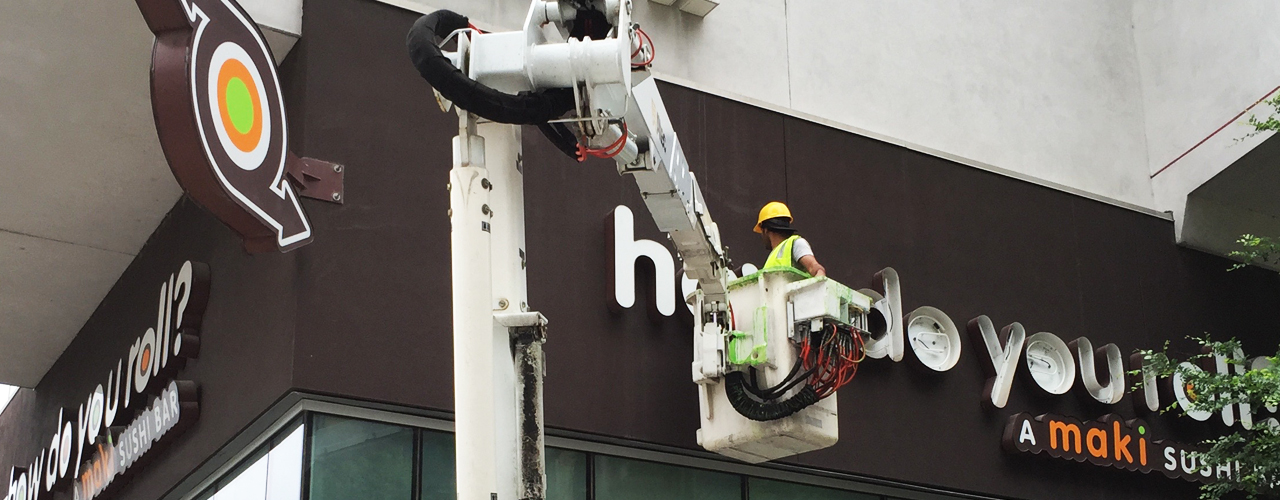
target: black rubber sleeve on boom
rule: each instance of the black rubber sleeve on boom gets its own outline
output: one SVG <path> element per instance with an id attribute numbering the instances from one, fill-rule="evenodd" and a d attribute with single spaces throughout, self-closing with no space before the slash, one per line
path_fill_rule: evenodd
<path id="1" fill-rule="evenodd" d="M 752 397 L 748 389 L 744 372 L 736 371 L 725 375 L 726 379 L 726 395 L 733 408 L 742 415 L 752 420 L 759 421 L 769 421 L 787 417 L 815 403 L 820 399 L 815 391 L 807 385 L 791 397 L 781 401 L 760 401 Z"/>
<path id="2" fill-rule="evenodd" d="M 437 45 L 440 38 L 452 32 L 469 26 L 469 18 L 448 10 L 441 10 L 423 16 L 416 21 L 408 34 L 406 43 L 413 63 L 423 78 L 444 97 L 463 109 L 495 122 L 511 124 L 543 124 L 564 114 L 574 108 L 574 97 L 571 89 L 547 89 L 511 95 L 494 89 L 469 78 L 445 57 Z"/>
<path id="3" fill-rule="evenodd" d="M 577 158 L 578 153 L 577 151 L 578 141 L 564 123 L 542 123 L 537 125 L 540 131 L 562 152 L 571 158 Z"/>

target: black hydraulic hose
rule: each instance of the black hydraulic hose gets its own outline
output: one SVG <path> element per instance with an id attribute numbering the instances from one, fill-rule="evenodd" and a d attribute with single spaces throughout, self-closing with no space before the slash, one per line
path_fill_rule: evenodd
<path id="1" fill-rule="evenodd" d="M 574 108 L 574 97 L 571 88 L 546 89 L 512 95 L 494 89 L 469 78 L 445 57 L 437 45 L 440 38 L 452 32 L 469 26 L 469 18 L 448 10 L 441 10 L 423 16 L 416 21 L 407 36 L 407 44 L 412 61 L 424 79 L 444 97 L 463 109 L 495 122 L 511 124 L 542 124 L 559 117 Z"/>
<path id="2" fill-rule="evenodd" d="M 565 123 L 542 123 L 537 125 L 539 130 L 562 152 L 571 158 L 577 158 L 579 141 L 564 124 Z"/>
<path id="3" fill-rule="evenodd" d="M 775 386 L 767 388 L 759 388 L 758 383 L 757 370 L 753 367 L 749 367 L 750 379 L 751 383 L 746 384 L 745 387 L 749 392 L 758 398 L 764 400 L 776 399 L 780 395 L 784 394 L 799 383 L 805 381 L 813 373 L 812 369 L 797 377 L 803 364 L 798 359 L 792 369 L 784 379 Z"/>
<path id="4" fill-rule="evenodd" d="M 769 421 L 787 417 L 815 403 L 820 399 L 815 391 L 807 385 L 790 398 L 780 401 L 770 401 L 766 402 L 753 399 L 748 391 L 744 372 L 737 371 L 726 374 L 726 395 L 733 408 L 747 418 L 757 421 Z"/>

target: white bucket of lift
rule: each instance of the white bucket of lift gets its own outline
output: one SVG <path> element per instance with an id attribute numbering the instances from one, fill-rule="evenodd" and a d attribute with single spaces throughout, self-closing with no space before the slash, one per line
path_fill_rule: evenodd
<path id="1" fill-rule="evenodd" d="M 723 376 L 717 383 L 709 384 L 700 403 L 703 409 L 701 427 L 697 434 L 698 442 L 705 449 L 750 463 L 759 463 L 832 446 L 838 441 L 837 398 L 834 394 L 790 416 L 770 421 L 754 421 L 738 413 L 727 398 Z M 762 335 L 767 361 L 756 366 L 758 381 L 763 386 L 773 386 L 783 381 L 797 361 L 797 349 L 788 337 L 795 316 L 789 314 L 788 285 L 807 279 L 804 275 L 789 269 L 770 269 L 747 276 L 730 284 L 729 300 L 733 310 L 733 326 L 735 330 Z M 808 292 L 812 298 L 826 293 L 826 286 L 819 286 Z M 817 282 L 829 282 L 846 290 L 843 286 L 825 278 L 808 278 Z M 743 354 L 761 347 L 753 344 Z"/>

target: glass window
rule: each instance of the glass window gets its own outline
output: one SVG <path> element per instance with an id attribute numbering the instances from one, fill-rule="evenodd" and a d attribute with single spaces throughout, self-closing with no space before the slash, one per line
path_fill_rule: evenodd
<path id="1" fill-rule="evenodd" d="M 253 463 L 218 491 L 210 500 L 265 500 L 266 496 L 267 472 L 267 460 L 263 457 Z"/>
<path id="2" fill-rule="evenodd" d="M 324 414 L 309 414 L 306 427 L 294 422 L 196 498 L 203 500 L 300 500 L 305 496 L 310 500 L 456 500 L 455 434 Z M 546 451 L 547 500 L 792 500 L 891 500 L 876 495 L 621 457 L 548 447 Z"/>
<path id="3" fill-rule="evenodd" d="M 424 430 L 422 436 L 421 500 L 456 500 L 456 471 L 454 434 L 444 432 Z M 546 452 L 547 500 L 587 500 L 587 458 L 585 453 L 547 447 Z"/>
<path id="4" fill-rule="evenodd" d="M 309 499 L 314 500 L 412 500 L 414 441 L 414 429 L 387 424 L 315 414 L 313 421 Z"/>
<path id="5" fill-rule="evenodd" d="M 595 457 L 595 499 L 600 500 L 647 500 L 658 498 L 665 500 L 740 500 L 742 496 L 741 477 L 733 474 L 714 472 L 609 456 L 599 455 Z"/>
<path id="6" fill-rule="evenodd" d="M 266 500 L 282 500 L 301 499 L 302 485 L 304 443 L 304 428 L 299 426 L 277 445 L 271 449 L 268 455 L 266 492 Z"/>
<path id="7" fill-rule="evenodd" d="M 547 500 L 587 500 L 587 457 L 585 453 L 548 447 L 545 452 L 547 483 Z"/>
<path id="8" fill-rule="evenodd" d="M 456 500 L 456 477 L 454 434 L 450 433 L 424 430 L 422 434 L 422 463 L 421 500 Z"/>
<path id="9" fill-rule="evenodd" d="M 304 431 L 301 425 L 287 434 L 266 452 L 260 451 L 258 455 L 247 462 L 247 466 L 243 466 L 200 498 L 211 500 L 297 500 L 301 498 Z"/>
<path id="10" fill-rule="evenodd" d="M 795 499 L 816 500 L 880 500 L 879 496 L 862 493 L 805 485 L 794 483 L 756 478 L 752 477 L 748 479 L 749 495 L 750 500 L 791 500 Z"/>

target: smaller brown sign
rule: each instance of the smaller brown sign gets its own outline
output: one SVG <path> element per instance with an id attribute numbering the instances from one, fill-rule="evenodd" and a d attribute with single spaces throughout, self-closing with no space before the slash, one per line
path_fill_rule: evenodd
<path id="1" fill-rule="evenodd" d="M 188 261 L 159 284 L 157 309 L 144 311 L 143 318 L 155 318 L 155 323 L 139 334 L 131 345 L 117 352 L 120 356 L 95 387 L 89 380 L 84 401 L 79 406 L 59 409 L 47 446 L 25 467 L 13 467 L 6 500 L 37 499 L 40 493 L 74 492 L 73 498 L 89 499 L 127 481 L 123 478 L 136 469 L 138 461 L 155 456 L 145 454 L 199 419 L 199 388 L 194 382 L 174 380 L 177 373 L 199 354 L 201 327 L 210 292 L 210 271 L 206 264 Z"/>
<path id="2" fill-rule="evenodd" d="M 1228 478 L 1240 473 L 1238 464 L 1213 469 L 1205 468 L 1195 453 L 1195 448 L 1172 442 L 1154 439 L 1151 427 L 1141 419 L 1124 420 L 1120 415 L 1110 414 L 1093 421 L 1082 421 L 1074 418 L 1048 414 L 1036 416 L 1026 413 L 1012 415 L 1005 428 L 1002 441 L 1004 449 L 1011 453 L 1046 454 L 1051 457 L 1144 473 L 1159 472 L 1170 478 L 1180 478 L 1188 481 L 1209 482 L 1221 478 Z"/>

